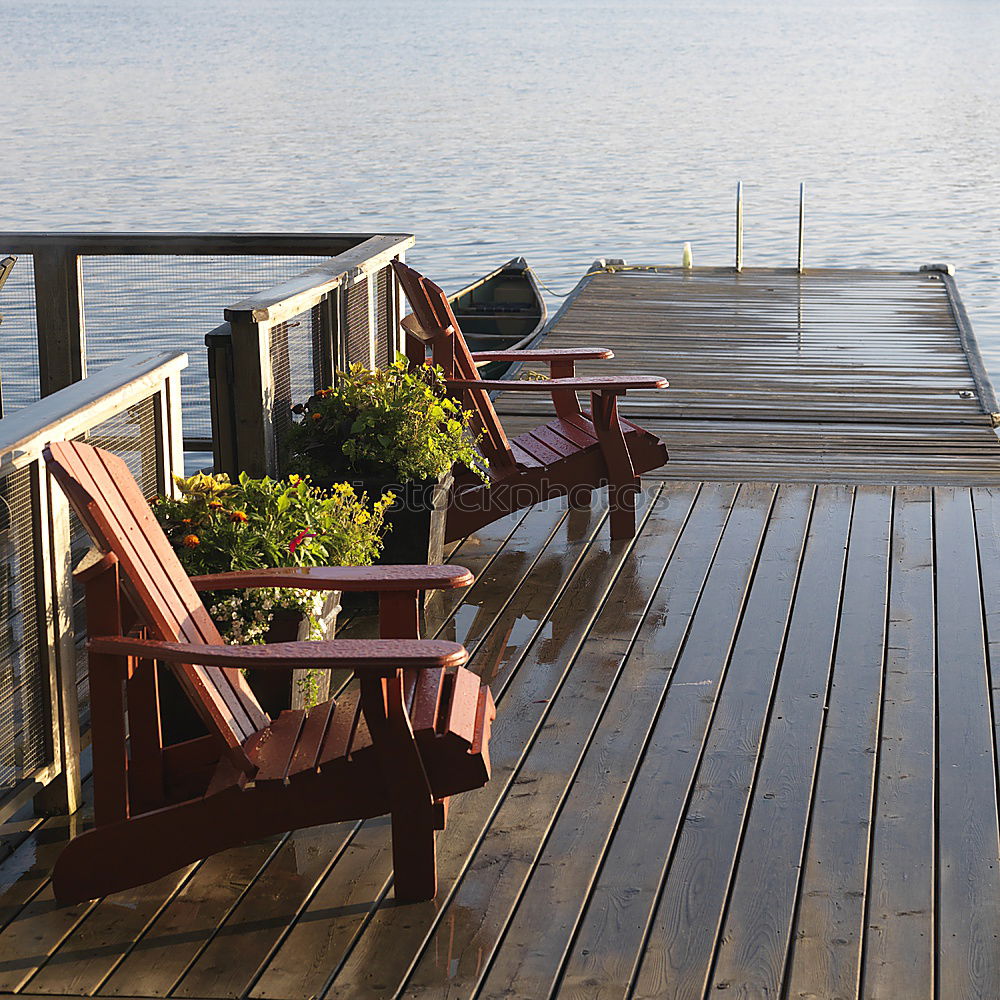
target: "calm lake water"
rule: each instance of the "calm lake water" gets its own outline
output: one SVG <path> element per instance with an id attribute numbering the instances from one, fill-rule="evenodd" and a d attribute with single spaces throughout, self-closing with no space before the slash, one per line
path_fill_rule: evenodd
<path id="1" fill-rule="evenodd" d="M 994 377 L 1000 379 L 1000 8 L 995 0 L 824 2 L 768 0 L 485 3 L 462 0 L 376 0 L 353 4 L 299 0 L 72 0 L 0 0 L 0 37 L 4 54 L 0 106 L 0 230 L 261 230 L 414 232 L 419 242 L 408 258 L 450 289 L 515 254 L 524 254 L 553 290 L 568 291 L 595 256 L 625 257 L 632 264 L 678 264 L 684 240 L 692 242 L 696 265 L 732 262 L 734 182 L 745 182 L 745 261 L 748 266 L 795 263 L 798 182 L 807 185 L 806 264 L 916 267 L 925 262 L 951 261 Z M 5 384 L 16 377 L 4 361 Z"/>

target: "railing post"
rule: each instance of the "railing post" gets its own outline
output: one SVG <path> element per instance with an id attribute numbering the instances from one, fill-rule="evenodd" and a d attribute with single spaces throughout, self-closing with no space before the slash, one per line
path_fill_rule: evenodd
<path id="1" fill-rule="evenodd" d="M 40 459 L 31 465 L 38 546 L 38 581 L 40 610 L 39 633 L 39 651 L 44 659 L 48 688 L 51 717 L 53 760 L 59 774 L 34 798 L 35 813 L 41 815 L 75 813 L 82 804 L 80 757 L 80 722 L 77 688 L 77 664 L 73 614 L 72 559 L 69 506 L 64 495 L 47 474 Z"/>
<path id="2" fill-rule="evenodd" d="M 38 344 L 40 395 L 44 397 L 85 377 L 87 368 L 81 257 L 74 252 L 55 248 L 35 251 L 34 256 L 35 301 Z"/>
<path id="3" fill-rule="evenodd" d="M 401 322 L 403 318 L 403 301 L 402 290 L 394 271 L 389 267 L 390 299 L 390 310 L 389 323 L 393 336 L 393 359 L 396 353 L 404 353 L 406 344 L 404 332 L 401 326 Z M 400 252 L 395 259 L 401 263 L 405 263 L 405 252 Z"/>
<path id="4" fill-rule="evenodd" d="M 182 475 L 184 471 L 184 460 L 180 379 L 179 375 L 165 378 L 161 390 L 153 396 L 158 489 L 160 493 L 170 496 L 175 495 L 174 474 Z"/>
<path id="5" fill-rule="evenodd" d="M 319 319 L 313 360 L 314 370 L 314 384 L 316 388 L 325 388 L 333 384 L 338 363 L 338 341 L 341 325 L 341 287 L 337 287 L 329 291 L 319 303 Z"/>
<path id="6" fill-rule="evenodd" d="M 231 327 L 227 321 L 211 331 L 205 337 L 207 351 L 212 438 L 213 464 L 215 473 L 226 473 L 233 477 L 238 473 L 234 391 L 235 387 L 233 365 Z"/>
<path id="7" fill-rule="evenodd" d="M 245 471 L 252 476 L 276 475 L 276 446 L 273 410 L 275 391 L 270 348 L 270 325 L 267 320 L 257 321 L 252 314 L 244 311 L 227 310 L 226 315 L 231 327 L 234 374 L 238 373 L 240 391 L 234 394 L 236 445 L 236 465 L 239 471 Z"/>

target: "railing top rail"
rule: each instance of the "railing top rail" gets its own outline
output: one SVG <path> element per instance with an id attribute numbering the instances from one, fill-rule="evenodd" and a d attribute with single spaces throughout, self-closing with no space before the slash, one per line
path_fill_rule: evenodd
<path id="1" fill-rule="evenodd" d="M 187 353 L 157 352 L 131 356 L 17 411 L 0 421 L 0 475 L 37 457 L 56 431 L 63 438 L 74 437 L 90 429 L 129 405 L 145 398 L 166 379 L 176 375 L 188 365 Z"/>
<path id="2" fill-rule="evenodd" d="M 309 308 L 317 302 L 328 292 L 358 273 L 369 273 L 385 266 L 390 260 L 414 244 L 415 236 L 406 234 L 387 234 L 374 236 L 330 260 L 235 304 L 224 311 L 226 319 L 231 320 L 248 314 L 256 322 L 280 322 Z"/>
<path id="3" fill-rule="evenodd" d="M 0 232 L 0 250 L 11 253 L 34 253 L 48 251 L 73 252 L 86 255 L 149 254 L 209 254 L 258 255 L 285 254 L 334 255 L 343 253 L 379 235 L 366 233 L 116 233 L 95 232 Z M 402 234 L 397 234 L 397 239 L 407 238 Z"/>

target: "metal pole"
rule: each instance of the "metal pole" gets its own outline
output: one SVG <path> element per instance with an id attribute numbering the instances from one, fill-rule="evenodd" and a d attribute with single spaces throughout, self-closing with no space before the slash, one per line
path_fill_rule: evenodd
<path id="1" fill-rule="evenodd" d="M 797 269 L 799 274 L 803 274 L 803 248 L 804 226 L 804 183 L 800 183 L 798 242 Z"/>
<path id="2" fill-rule="evenodd" d="M 743 188 L 742 181 L 738 181 L 737 185 L 736 202 L 736 248 L 735 269 L 738 273 L 742 271 L 743 261 Z"/>

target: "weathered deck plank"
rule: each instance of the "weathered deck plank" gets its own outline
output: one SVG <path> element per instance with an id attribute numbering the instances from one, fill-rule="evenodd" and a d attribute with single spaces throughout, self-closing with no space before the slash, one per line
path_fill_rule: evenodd
<path id="1" fill-rule="evenodd" d="M 935 666 L 933 514 L 929 487 L 898 487 L 895 492 L 883 703 L 865 935 L 863 982 L 865 995 L 875 1000 L 891 1000 L 902 995 L 918 1000 L 934 996 L 935 773 L 935 726 L 926 722 L 935 718 Z"/>
<path id="2" fill-rule="evenodd" d="M 871 817 L 880 716 L 886 627 L 892 509 L 892 489 L 859 486 L 855 498 L 833 672 L 802 871 L 787 989 L 790 996 L 855 998 L 858 994 L 865 899 L 867 890 Z"/>
<path id="3" fill-rule="evenodd" d="M 831 674 L 853 502 L 853 491 L 846 487 L 819 486 L 817 491 L 783 656 L 747 826 L 724 923 L 718 937 L 718 952 L 711 982 L 715 991 L 729 990 L 732 1000 L 779 996 L 790 944 L 805 836 Z M 772 864 L 774 857 L 788 858 L 785 864 Z"/>
<path id="4" fill-rule="evenodd" d="M 746 608 L 716 701 L 709 733 L 686 810 L 686 819 L 662 887 L 660 899 L 646 941 L 633 992 L 634 997 L 695 998 L 704 994 L 743 833 L 771 700 L 780 665 L 812 507 L 813 487 L 792 486 L 779 489 L 752 582 Z"/>
<path id="5" fill-rule="evenodd" d="M 997 766 L 991 710 L 991 696 L 982 615 L 967 612 L 981 608 L 981 573 L 976 572 L 979 557 L 970 492 L 944 487 L 935 491 L 936 618 L 938 670 L 937 767 L 938 789 L 938 981 L 941 995 L 960 1000 L 1000 995 L 1000 970 L 996 961 L 1000 946 L 1000 836 L 997 807 Z"/>
<path id="6" fill-rule="evenodd" d="M 737 504 L 730 513 L 685 641 L 668 679 L 669 689 L 645 751 L 644 759 L 569 955 L 562 982 L 566 996 L 625 996 L 642 952 L 663 879 L 683 825 L 694 776 L 710 730 L 710 722 L 734 642 L 776 492 L 773 486 L 742 486 Z"/>

